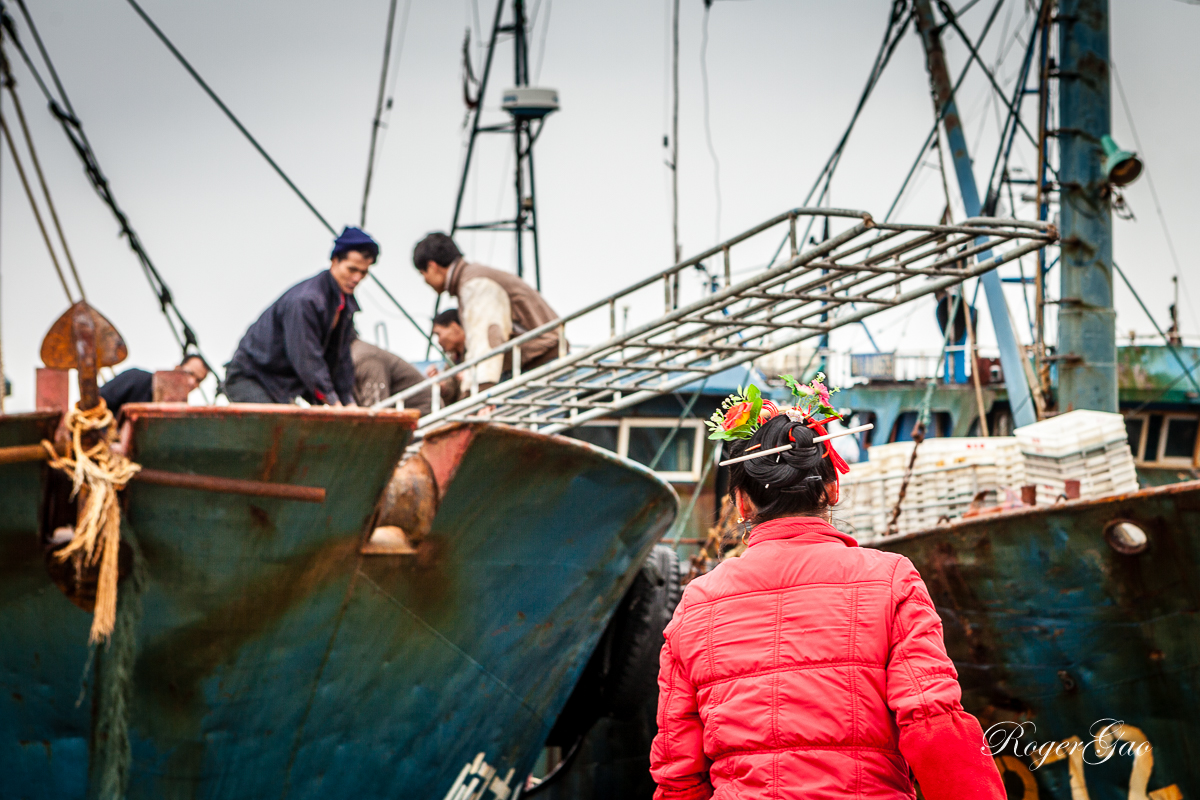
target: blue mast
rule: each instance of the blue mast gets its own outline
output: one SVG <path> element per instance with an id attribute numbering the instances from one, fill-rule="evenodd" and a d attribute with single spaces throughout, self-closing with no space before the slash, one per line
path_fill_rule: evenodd
<path id="1" fill-rule="evenodd" d="M 1118 411 L 1118 388 L 1116 362 L 1116 314 L 1113 307 L 1111 213 L 1100 138 L 1111 133 L 1108 0 L 1060 0 L 1058 13 L 1059 35 L 1059 166 L 1061 223 L 1060 302 L 1058 313 L 1058 410 L 1093 409 L 1114 412 Z"/>
<path id="2" fill-rule="evenodd" d="M 938 111 L 945 109 L 943 124 L 967 217 L 979 216 L 982 208 L 963 129 L 957 110 L 938 27 L 929 0 L 916 0 L 914 7 L 918 28 L 926 53 L 932 89 Z M 1010 407 L 1015 425 L 1020 426 L 1036 422 L 1037 417 L 1026 374 L 1026 357 L 1013 329 L 999 277 L 994 270 L 980 276 L 997 339 Z M 980 261 L 991 258 L 988 251 L 977 256 Z"/>

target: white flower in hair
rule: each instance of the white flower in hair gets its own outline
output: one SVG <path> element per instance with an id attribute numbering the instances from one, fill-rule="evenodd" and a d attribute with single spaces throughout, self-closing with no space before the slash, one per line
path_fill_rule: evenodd
<path id="1" fill-rule="evenodd" d="M 807 412 L 803 409 L 798 407 L 790 407 L 783 410 L 790 421 L 797 423 L 804 423 L 809 419 Z"/>

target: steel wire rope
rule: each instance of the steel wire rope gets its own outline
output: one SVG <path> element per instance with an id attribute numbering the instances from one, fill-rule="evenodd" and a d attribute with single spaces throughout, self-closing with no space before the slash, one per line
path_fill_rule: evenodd
<path id="1" fill-rule="evenodd" d="M 711 125 L 711 116 L 707 62 L 707 50 L 709 38 L 709 20 L 713 0 L 705 0 L 704 7 L 700 53 L 700 69 L 703 103 L 704 130 L 707 148 L 713 163 L 713 175 L 715 198 L 715 240 L 720 241 L 720 232 L 722 208 L 722 202 L 720 178 L 720 162 L 713 143 Z"/>
<path id="2" fill-rule="evenodd" d="M 390 0 L 386 26 L 385 43 L 374 115 L 372 125 L 360 216 L 360 227 L 366 227 L 367 206 L 373 173 L 378 136 L 383 108 L 394 29 L 395 16 L 398 0 Z"/>
<path id="3" fill-rule="evenodd" d="M 1200 384 L 1192 374 L 1191 369 L 1187 367 L 1175 346 L 1161 328 L 1122 269 L 1117 264 L 1114 258 L 1113 263 L 1114 269 L 1131 292 L 1139 305 L 1159 335 L 1164 341 L 1167 347 L 1192 383 L 1196 390 L 1200 393 Z"/>
<path id="4" fill-rule="evenodd" d="M 1193 322 L 1200 330 L 1200 322 L 1196 317 L 1196 308 L 1192 301 L 1186 285 L 1183 279 L 1183 273 L 1173 239 L 1170 233 L 1154 182 L 1151 172 L 1147 164 L 1144 169 L 1151 194 L 1155 204 L 1156 213 L 1159 219 L 1179 281 L 1184 286 L 1184 294 L 1193 318 Z M 1145 153 L 1139 137 L 1115 62 L 1110 58 L 1109 63 L 1114 75 L 1125 115 L 1130 127 L 1134 142 L 1139 152 Z"/>
<path id="5" fill-rule="evenodd" d="M 1019 107 L 1019 100 L 1015 104 L 1009 102 L 992 71 L 987 65 L 978 51 L 978 47 L 972 44 L 970 39 L 958 24 L 953 12 L 943 0 L 939 5 L 948 19 L 946 23 L 954 29 L 968 49 L 971 58 L 977 62 L 981 70 L 987 78 L 995 94 L 1010 112 L 1010 117 L 1036 148 L 1038 139 L 1030 132 L 1013 108 Z M 1027 51 L 1032 52 L 1033 41 L 1032 37 Z M 1018 31 L 1014 36 L 1020 36 Z"/>
<path id="6" fill-rule="evenodd" d="M 337 236 L 336 230 L 281 168 L 220 98 L 203 79 L 171 41 L 138 4 L 135 0 L 126 1 L 177 60 L 234 125 L 308 209 L 312 212 L 331 235 Z M 390 292 L 373 271 L 367 274 L 374 283 L 397 308 L 427 342 L 435 348 L 430 334 L 425 331 Z M 24 0 L 16 0 L 23 5 Z"/>
<path id="7" fill-rule="evenodd" d="M 15 82 L 6 56 L 0 50 L 0 77 L 9 93 L 36 174 L 70 271 L 81 299 L 86 301 L 86 294 L 70 250 L 54 203 L 40 163 L 15 86 Z"/>
<path id="8" fill-rule="evenodd" d="M 9 146 L 9 150 L 39 230 L 46 245 L 54 268 L 66 295 L 68 303 L 73 305 L 75 301 L 69 288 L 68 283 L 52 244 L 40 211 L 36 203 L 34 195 L 27 179 L 26 173 L 19 156 L 16 145 L 5 119 L 4 114 L 0 111 L 0 129 Z"/>
<path id="9" fill-rule="evenodd" d="M 67 94 L 36 26 L 23 0 L 16 1 L 58 92 L 58 96 L 51 92 L 18 35 L 15 22 L 0 1 L 0 23 L 9 34 L 23 60 L 45 97 L 50 111 L 57 120 L 83 164 L 85 173 L 99 196 L 116 218 L 121 232 L 134 252 L 156 298 L 174 338 L 184 354 L 190 353 L 201 358 L 217 378 L 219 388 L 222 383 L 220 376 L 202 353 L 193 330 L 175 303 L 173 295 L 142 245 L 140 239 L 117 202 Z"/>
<path id="10" fill-rule="evenodd" d="M 376 112 L 376 124 L 372 127 L 371 150 L 368 161 L 368 173 L 364 188 L 364 196 L 360 227 L 365 227 L 366 219 L 367 198 L 375 165 L 380 158 L 386 139 L 395 97 L 397 80 L 411 8 L 412 0 L 406 0 L 400 23 L 398 42 L 390 76 L 382 83 L 386 69 L 386 59 L 381 74 L 381 92 L 385 85 L 391 87 L 382 106 L 382 117 L 378 106 Z"/>
<path id="11" fill-rule="evenodd" d="M 540 79 L 540 75 L 543 65 L 549 25 L 552 8 L 552 0 L 546 0 L 546 13 L 539 42 L 538 53 L 534 75 L 534 84 L 536 85 Z M 536 25 L 537 19 L 537 10 L 535 10 L 533 25 Z"/>
<path id="12" fill-rule="evenodd" d="M 948 102 L 939 111 L 933 124 L 909 170 L 887 213 L 884 218 L 884 222 L 890 221 L 892 215 L 926 153 L 930 148 L 939 126 L 945 117 L 949 107 Z M 976 47 L 981 46 L 988 34 L 1001 6 L 1006 0 L 997 0 L 995 5 L 976 42 Z M 971 68 L 973 61 L 969 59 L 956 80 L 951 92 L 952 98 L 956 95 L 964 80 Z"/>
<path id="13" fill-rule="evenodd" d="M 868 100 L 879 81 L 897 46 L 902 39 L 912 19 L 912 13 L 904 14 L 907 7 L 907 0 L 894 0 L 887 28 L 866 83 L 846 128 L 800 206 L 807 206 L 824 179 L 825 184 L 818 201 L 825 196 L 852 132 Z M 805 233 L 796 240 L 798 248 L 808 239 L 814 219 L 810 217 Z M 784 236 L 768 268 L 775 262 L 791 234 L 790 229 Z M 903 16 L 904 21 L 897 32 L 896 27 Z"/>
<path id="14" fill-rule="evenodd" d="M 801 205 L 807 206 L 824 179 L 827 189 L 854 128 L 873 90 L 878 83 L 897 46 L 902 39 L 912 19 L 912 12 L 905 16 L 904 12 L 907 6 L 906 0 L 894 0 L 888 24 L 882 42 L 866 84 L 846 129 L 813 184 Z M 806 242 L 813 223 L 811 218 L 803 236 L 799 237 L 799 241 Z M 902 16 L 905 19 L 897 32 L 896 28 Z"/>

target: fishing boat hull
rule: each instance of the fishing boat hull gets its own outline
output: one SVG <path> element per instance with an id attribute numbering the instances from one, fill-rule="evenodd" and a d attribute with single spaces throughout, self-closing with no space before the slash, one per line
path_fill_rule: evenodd
<path id="1" fill-rule="evenodd" d="M 569 440 L 483 425 L 462 427 L 442 438 L 433 528 L 411 552 L 393 554 L 368 547 L 380 497 L 412 430 L 411 413 L 343 415 L 313 410 L 232 407 L 236 410 L 149 406 L 130 408 L 135 459 L 148 469 L 324 487 L 325 503 L 207 492 L 134 482 L 127 491 L 123 539 L 130 550 L 112 645 L 97 650 L 89 666 L 88 616 L 49 580 L 37 529 L 37 492 L 0 490 L 0 504 L 22 506 L 21 530 L 5 530 L 5 547 L 20 539 L 23 556 L 7 562 L 0 628 L 6 635 L 0 703 L 0 775 L 5 797 L 256 798 L 267 796 L 444 797 L 454 784 L 515 791 L 644 554 L 672 519 L 677 502 L 671 490 L 643 469 Z M 20 465 L 45 480 L 44 466 Z"/>
<path id="2" fill-rule="evenodd" d="M 1195 583 L 1200 559 L 1200 481 L 1102 498 L 974 518 L 900 537 L 877 539 L 871 545 L 909 557 L 922 573 L 944 624 L 946 647 L 959 672 L 965 708 L 979 718 L 993 746 L 1006 745 L 996 758 L 1011 798 L 1121 800 L 1148 796 L 1154 800 L 1194 796 L 1200 787 L 1200 596 Z M 1140 552 L 1124 552 L 1113 545 L 1112 524 L 1130 521 L 1146 533 L 1148 542 Z M 1108 730 L 1124 738 L 1095 743 Z"/>

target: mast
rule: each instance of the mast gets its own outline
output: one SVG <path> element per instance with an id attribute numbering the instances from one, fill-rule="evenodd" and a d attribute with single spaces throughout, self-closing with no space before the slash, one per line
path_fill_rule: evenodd
<path id="1" fill-rule="evenodd" d="M 915 0 L 914 7 L 918 28 L 927 56 L 927 64 L 937 113 L 944 109 L 943 124 L 967 217 L 978 217 L 981 211 L 981 204 L 964 133 L 957 109 L 940 37 L 940 29 L 933 15 L 930 0 Z M 1026 374 L 1025 354 L 1014 332 L 999 276 L 992 270 L 980 276 L 997 339 L 1010 407 L 1015 425 L 1020 426 L 1034 423 L 1037 418 Z M 991 251 L 978 255 L 979 262 L 991 258 Z"/>
<path id="2" fill-rule="evenodd" d="M 1058 410 L 1091 409 L 1117 412 L 1116 321 L 1112 292 L 1112 225 L 1101 138 L 1111 132 L 1108 0 L 1059 0 L 1059 121 L 1058 125 L 1061 235 L 1060 304 L 1058 315 Z"/>
<path id="3" fill-rule="evenodd" d="M 540 290 L 540 256 L 538 238 L 536 196 L 534 174 L 533 146 L 540 133 L 545 116 L 557 109 L 557 93 L 550 90 L 536 90 L 529 86 L 528 34 L 524 0 L 512 0 L 512 22 L 501 25 L 503 9 L 507 0 L 498 0 L 491 37 L 474 109 L 470 134 L 450 231 L 452 237 L 458 230 L 511 231 L 516 235 L 516 275 L 524 277 L 526 254 L 525 235 L 530 234 L 535 285 Z M 513 218 L 481 223 L 463 224 L 460 220 L 461 208 L 473 156 L 476 137 L 482 133 L 512 134 L 516 164 L 514 176 L 516 207 Z M 514 48 L 514 88 L 505 91 L 502 106 L 512 117 L 508 122 L 484 126 L 480 124 L 494 53 L 501 33 L 512 33 Z"/>

